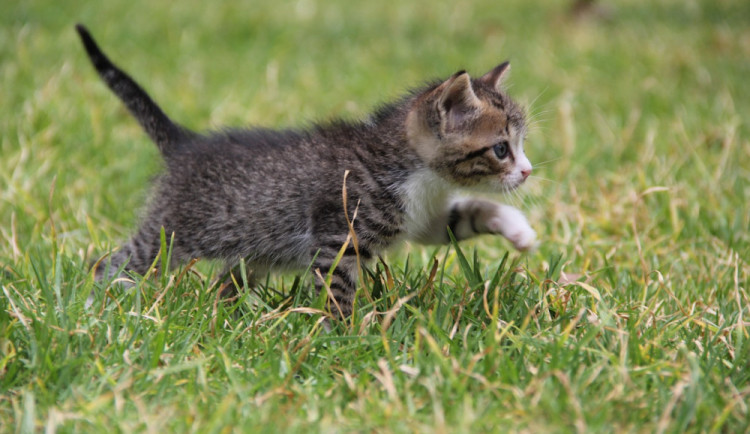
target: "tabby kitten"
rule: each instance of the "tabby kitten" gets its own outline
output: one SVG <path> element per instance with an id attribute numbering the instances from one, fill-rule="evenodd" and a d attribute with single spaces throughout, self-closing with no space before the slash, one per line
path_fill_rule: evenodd
<path id="1" fill-rule="evenodd" d="M 412 240 L 424 243 L 448 243 L 450 230 L 459 241 L 480 234 L 502 234 L 520 251 L 534 246 L 536 234 L 520 211 L 508 205 L 456 195 L 461 191 L 508 192 L 522 185 L 533 169 L 522 148 L 526 129 L 524 111 L 499 88 L 510 64 L 504 62 L 476 80 L 463 71 L 410 93 L 396 102 L 382 106 L 364 121 L 321 123 L 307 129 L 279 130 L 261 129 L 228 129 L 199 135 L 173 122 L 152 100 L 145 91 L 103 54 L 85 27 L 76 27 L 92 63 L 111 90 L 118 96 L 161 151 L 167 170 L 158 178 L 144 219 L 135 235 L 96 270 L 97 279 L 114 276 L 121 269 L 145 275 L 160 250 L 160 228 L 173 235 L 172 266 L 197 258 L 221 259 L 230 267 L 244 260 L 256 274 L 276 269 L 305 269 L 312 261 L 316 290 L 320 291 L 340 249 L 349 243 L 333 272 L 328 293 L 333 311 L 345 317 L 351 314 L 358 277 L 358 256 L 367 261 L 400 240 Z M 349 239 L 351 219 L 358 246 Z M 341 195 L 345 181 L 347 212 Z"/>

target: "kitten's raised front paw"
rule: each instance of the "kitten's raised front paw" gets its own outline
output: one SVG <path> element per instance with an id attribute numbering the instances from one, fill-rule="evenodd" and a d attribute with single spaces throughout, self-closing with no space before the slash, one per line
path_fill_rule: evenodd
<path id="1" fill-rule="evenodd" d="M 518 251 L 528 251 L 536 248 L 536 233 L 531 227 L 523 214 L 517 209 L 513 207 L 505 205 L 500 205 L 498 215 L 487 222 L 487 227 L 492 232 L 501 234 L 511 242 Z"/>
<path id="2" fill-rule="evenodd" d="M 520 227 L 518 231 L 507 236 L 508 240 L 512 242 L 515 248 L 520 251 L 529 251 L 534 249 L 537 245 L 536 238 L 536 233 L 531 227 L 527 226 L 528 227 L 521 228 Z"/>

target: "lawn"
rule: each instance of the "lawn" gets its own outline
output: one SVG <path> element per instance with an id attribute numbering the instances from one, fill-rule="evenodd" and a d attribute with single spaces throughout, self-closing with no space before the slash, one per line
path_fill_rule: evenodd
<path id="1" fill-rule="evenodd" d="M 747 1 L 624 0 L 601 3 L 598 9 L 572 14 L 570 1 L 365 2 L 300 0 L 267 2 L 31 1 L 9 0 L 0 9 L 0 432 L 63 431 L 188 431 L 601 432 L 749 432 L 750 426 L 750 5 Z M 486 237 L 454 246 L 402 245 L 366 269 L 354 318 L 324 332 L 308 275 L 271 276 L 234 302 L 221 302 L 212 283 L 219 267 L 206 262 L 137 280 L 137 290 L 128 292 L 93 282 L 89 265 L 124 240 L 136 225 L 152 177 L 161 169 L 158 151 L 92 70 L 74 31 L 75 22 L 86 23 L 107 53 L 141 83 L 173 118 L 197 131 L 226 125 L 303 126 L 316 119 L 363 117 L 376 105 L 426 81 L 464 69 L 479 75 L 505 59 L 513 61 L 508 91 L 527 108 L 532 125 L 526 146 L 535 174 L 519 192 L 503 199 L 526 212 L 542 243 L 534 253 L 518 254 L 503 239 Z M 91 309 L 83 305 L 94 287 L 98 295 Z"/>

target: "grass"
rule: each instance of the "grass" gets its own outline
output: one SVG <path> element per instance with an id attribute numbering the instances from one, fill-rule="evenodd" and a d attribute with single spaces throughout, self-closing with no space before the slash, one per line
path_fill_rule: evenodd
<path id="1" fill-rule="evenodd" d="M 571 17 L 568 1 L 378 2 L 180 2 L 174 4 L 119 0 L 87 5 L 42 0 L 0 4 L 0 283 L 0 431 L 424 431 L 455 432 L 507 431 L 750 432 L 750 284 L 750 79 L 750 6 L 741 1 L 615 1 L 608 17 Z M 157 151 L 95 75 L 75 37 L 74 22 L 86 22 L 107 52 L 143 84 L 172 116 L 196 130 L 223 125 L 302 125 L 311 119 L 364 116 L 371 107 L 425 80 L 465 68 L 478 75 L 508 57 L 513 61 L 510 93 L 530 107 L 535 126 L 526 146 L 536 172 L 520 196 L 506 199 L 527 212 L 543 243 L 533 255 L 507 253 L 508 243 L 492 238 L 437 249 L 406 245 L 368 268 L 355 319 L 323 333 L 307 279 L 272 275 L 256 295 L 247 293 L 234 304 L 217 303 L 212 263 L 138 281 L 138 291 L 99 290 L 93 310 L 83 304 L 94 284 L 87 265 L 130 234 L 136 223 L 148 181 L 160 168 Z"/>

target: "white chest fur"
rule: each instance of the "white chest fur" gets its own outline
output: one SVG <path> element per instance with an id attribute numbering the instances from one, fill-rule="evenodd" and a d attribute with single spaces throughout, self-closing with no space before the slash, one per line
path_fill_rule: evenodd
<path id="1" fill-rule="evenodd" d="M 446 206 L 454 191 L 453 187 L 429 169 L 422 169 L 409 176 L 406 183 L 401 187 L 401 192 L 406 208 L 406 236 L 408 240 L 423 241 L 433 238 L 434 222 L 440 220 L 440 216 L 446 212 Z"/>

